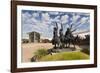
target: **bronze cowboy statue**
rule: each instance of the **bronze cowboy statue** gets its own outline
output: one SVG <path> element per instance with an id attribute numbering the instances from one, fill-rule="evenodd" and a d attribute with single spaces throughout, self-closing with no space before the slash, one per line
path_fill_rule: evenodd
<path id="1" fill-rule="evenodd" d="M 63 29 L 63 25 L 61 23 L 61 30 L 60 28 L 59 33 L 60 43 L 60 47 L 61 49 L 64 48 L 64 38 Z"/>
<path id="2" fill-rule="evenodd" d="M 78 38 L 78 36 L 76 37 L 73 36 L 72 32 L 76 30 L 71 31 L 70 27 L 69 29 L 68 27 L 66 31 L 64 35 L 63 33 L 63 25 L 61 23 L 61 29 L 59 31 L 59 37 L 58 34 L 58 26 L 56 22 L 56 25 L 53 29 L 53 35 L 52 44 L 54 45 L 54 49 L 60 48 L 59 49 L 70 47 L 70 45 L 71 43 L 74 47 L 75 49 L 75 44 Z"/>
<path id="3" fill-rule="evenodd" d="M 67 28 L 67 31 L 65 33 L 65 39 L 66 47 L 71 47 L 70 46 L 70 44 L 71 42 L 74 46 L 75 48 L 74 41 L 71 40 L 74 40 L 74 36 L 73 36 L 71 31 L 70 28 Z M 68 46 L 67 45 L 68 43 Z"/>
<path id="4" fill-rule="evenodd" d="M 79 38 L 77 34 L 76 38 L 75 36 L 73 36 L 72 32 L 76 30 L 71 31 L 70 27 L 69 29 L 68 27 L 67 30 L 65 33 L 64 42 L 66 45 L 66 47 L 70 47 L 70 45 L 71 43 L 74 47 L 75 50 L 75 43 L 79 42 Z"/>
<path id="5" fill-rule="evenodd" d="M 56 27 L 53 28 L 53 35 L 52 44 L 56 46 L 54 46 L 55 49 L 59 47 L 60 43 L 60 40 L 58 34 L 58 26 L 56 22 Z"/>

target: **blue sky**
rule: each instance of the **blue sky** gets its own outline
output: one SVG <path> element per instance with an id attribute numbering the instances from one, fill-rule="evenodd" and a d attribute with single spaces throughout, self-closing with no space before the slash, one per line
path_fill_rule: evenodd
<path id="1" fill-rule="evenodd" d="M 83 31 L 90 30 L 90 14 L 88 13 L 70 12 L 66 12 L 54 11 L 42 11 L 26 10 L 22 10 L 22 19 L 21 17 L 22 21 L 22 38 L 28 38 L 28 34 L 26 34 L 33 31 L 38 32 L 41 34 L 41 38 L 52 38 L 53 34 L 53 29 L 55 26 L 55 22 L 59 23 L 58 24 L 58 28 L 60 29 L 61 28 L 61 24 L 63 25 L 63 29 L 64 29 L 63 33 L 65 33 L 65 32 L 70 25 L 73 24 L 73 28 L 72 29 L 78 28 L 77 29 L 75 32 L 79 32 Z"/>

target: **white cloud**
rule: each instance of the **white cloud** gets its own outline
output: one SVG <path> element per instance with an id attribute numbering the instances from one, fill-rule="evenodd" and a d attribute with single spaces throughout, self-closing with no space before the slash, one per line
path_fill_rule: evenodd
<path id="1" fill-rule="evenodd" d="M 50 17 L 48 13 L 42 13 L 42 21 L 46 21 L 46 22 L 50 20 Z"/>
<path id="2" fill-rule="evenodd" d="M 33 13 L 32 16 L 36 18 L 37 17 L 39 17 L 39 13 Z"/>
<path id="3" fill-rule="evenodd" d="M 73 25 L 73 29 L 76 28 L 82 28 L 82 27 L 84 23 L 85 25 L 89 23 L 89 17 L 81 17 L 81 16 L 77 14 L 78 15 L 73 14 L 72 20 L 71 24 L 75 24 Z M 79 19 L 81 20 L 78 20 Z"/>
<path id="4" fill-rule="evenodd" d="M 26 21 L 27 20 L 31 18 L 33 16 L 27 12 L 23 13 L 22 14 L 22 22 L 25 23 Z"/>
<path id="5" fill-rule="evenodd" d="M 39 31 L 40 30 L 37 26 L 37 24 L 40 22 L 34 18 L 33 15 L 27 12 L 26 12 L 22 14 L 22 19 L 23 27 L 22 25 L 23 31 L 23 32 L 27 32 L 26 33 L 30 32 L 34 30 Z M 35 16 L 37 15 L 35 14 L 34 14 Z"/>
<path id="6" fill-rule="evenodd" d="M 73 12 L 73 17 L 71 19 L 73 24 L 74 23 L 75 24 L 80 17 L 81 16 L 77 14 L 76 16 Z"/>
<path id="7" fill-rule="evenodd" d="M 68 23 L 69 19 L 68 21 L 69 16 L 67 15 L 63 15 L 61 18 L 62 25 L 63 24 Z"/>
<path id="8" fill-rule="evenodd" d="M 60 16 L 56 16 L 55 18 L 51 18 L 49 13 L 42 13 L 42 21 L 41 22 L 45 24 L 52 24 L 52 22 L 60 22 L 60 18 L 59 20 Z"/>
<path id="9" fill-rule="evenodd" d="M 25 18 L 30 18 L 32 15 L 27 12 L 26 12 L 22 14 L 22 17 Z"/>
<path id="10" fill-rule="evenodd" d="M 89 17 L 84 17 L 80 20 L 81 24 L 82 24 L 86 23 L 89 19 Z"/>
<path id="11" fill-rule="evenodd" d="M 83 17 L 80 19 L 81 20 L 76 23 L 79 25 L 78 27 L 82 26 L 83 24 L 87 25 L 85 24 L 89 23 L 89 17 Z"/>
<path id="12" fill-rule="evenodd" d="M 38 21 L 34 18 L 33 17 L 24 21 L 24 24 L 30 24 L 35 25 Z"/>
<path id="13" fill-rule="evenodd" d="M 55 22 L 60 23 L 60 18 L 59 20 L 60 16 L 56 16 L 55 18 L 51 18 L 49 21 L 51 22 Z"/>

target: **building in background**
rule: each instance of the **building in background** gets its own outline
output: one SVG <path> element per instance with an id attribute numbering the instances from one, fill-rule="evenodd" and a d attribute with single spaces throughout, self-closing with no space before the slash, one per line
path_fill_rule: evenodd
<path id="1" fill-rule="evenodd" d="M 39 43 L 40 41 L 40 34 L 37 32 L 32 32 L 28 33 L 29 35 L 29 42 L 32 43 Z"/>

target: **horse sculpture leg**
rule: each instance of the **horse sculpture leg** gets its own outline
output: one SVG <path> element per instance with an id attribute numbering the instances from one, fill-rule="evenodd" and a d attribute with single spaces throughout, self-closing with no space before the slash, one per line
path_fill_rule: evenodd
<path id="1" fill-rule="evenodd" d="M 55 50 L 56 48 L 56 44 L 53 45 L 55 45 L 54 48 Z"/>
<path id="2" fill-rule="evenodd" d="M 75 43 L 73 41 L 74 49 L 75 47 Z"/>
<path id="3" fill-rule="evenodd" d="M 67 44 L 68 44 L 67 42 L 65 46 L 67 48 L 68 47 Z"/>
<path id="4" fill-rule="evenodd" d="M 75 48 L 76 50 L 74 41 L 73 39 L 72 43 L 74 47 L 72 50 L 75 50 Z"/>
<path id="5" fill-rule="evenodd" d="M 71 41 L 70 40 L 68 41 L 69 43 L 68 47 L 70 48 L 70 43 Z"/>

